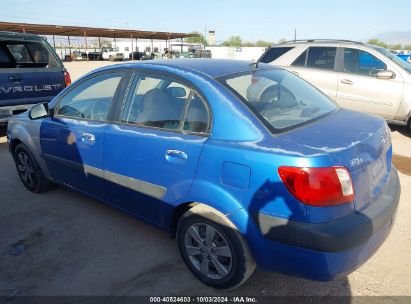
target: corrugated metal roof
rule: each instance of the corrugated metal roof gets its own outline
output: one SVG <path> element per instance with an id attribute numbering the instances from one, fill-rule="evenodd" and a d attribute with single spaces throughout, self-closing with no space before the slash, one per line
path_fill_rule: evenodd
<path id="1" fill-rule="evenodd" d="M 165 40 L 188 37 L 193 35 L 185 33 L 162 32 L 154 31 L 148 31 L 125 29 L 96 28 L 90 27 L 70 26 L 54 25 L 36 24 L 20 23 L 0 22 L 0 31 L 22 32 L 40 35 L 78 36 L 118 38 L 132 38 Z"/>

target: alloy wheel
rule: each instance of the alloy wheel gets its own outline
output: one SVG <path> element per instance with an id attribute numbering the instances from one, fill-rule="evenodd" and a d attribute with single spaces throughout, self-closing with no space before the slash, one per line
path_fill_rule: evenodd
<path id="1" fill-rule="evenodd" d="M 233 260 L 232 252 L 228 242 L 224 236 L 213 226 L 203 223 L 195 223 L 188 228 L 185 234 L 184 244 L 184 248 L 189 259 L 192 264 L 200 273 L 209 278 L 216 279 L 223 279 L 229 274 L 232 268 Z"/>

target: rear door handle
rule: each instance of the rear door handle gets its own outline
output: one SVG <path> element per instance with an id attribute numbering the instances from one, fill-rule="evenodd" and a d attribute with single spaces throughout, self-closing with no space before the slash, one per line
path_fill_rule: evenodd
<path id="1" fill-rule="evenodd" d="M 95 140 L 95 136 L 93 134 L 89 133 L 83 133 L 82 136 L 82 141 L 88 143 L 93 143 L 94 145 Z"/>
<path id="2" fill-rule="evenodd" d="M 18 75 L 14 76 L 10 76 L 9 79 L 11 82 L 16 83 L 21 83 L 22 81 L 22 77 Z"/>
<path id="3" fill-rule="evenodd" d="M 165 156 L 168 161 L 171 158 L 175 158 L 183 160 L 187 160 L 188 158 L 187 154 L 185 152 L 177 150 L 167 150 Z"/>
<path id="4" fill-rule="evenodd" d="M 347 79 L 342 79 L 341 82 L 342 83 L 349 85 L 353 85 L 353 82 L 351 80 Z"/>

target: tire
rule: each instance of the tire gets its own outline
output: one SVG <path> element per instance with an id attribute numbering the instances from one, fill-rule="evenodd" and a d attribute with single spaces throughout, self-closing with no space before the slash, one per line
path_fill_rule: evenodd
<path id="1" fill-rule="evenodd" d="M 109 57 L 109 61 L 114 61 L 114 58 L 111 54 Z"/>
<path id="2" fill-rule="evenodd" d="M 241 235 L 232 223 L 221 213 L 206 205 L 199 204 L 187 211 L 180 219 L 177 229 L 177 237 L 180 253 L 185 263 L 192 273 L 201 281 L 207 285 L 220 289 L 233 289 L 244 283 L 254 272 L 256 265 L 252 257 L 247 244 Z M 209 237 L 207 240 L 207 233 Z"/>
<path id="3" fill-rule="evenodd" d="M 17 170 L 20 178 L 22 182 L 27 189 L 32 192 L 39 193 L 49 190 L 53 185 L 45 176 L 33 155 L 29 150 L 24 144 L 20 143 L 15 149 L 13 155 Z"/>

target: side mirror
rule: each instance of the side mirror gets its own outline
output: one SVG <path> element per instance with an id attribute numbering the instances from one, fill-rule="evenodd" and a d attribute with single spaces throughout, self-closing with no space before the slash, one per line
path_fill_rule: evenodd
<path id="1" fill-rule="evenodd" d="M 379 79 L 392 79 L 396 77 L 395 73 L 389 70 L 384 70 L 386 71 L 381 71 L 376 74 L 376 77 Z"/>
<path id="2" fill-rule="evenodd" d="M 48 103 L 41 103 L 32 107 L 29 111 L 29 118 L 33 120 L 47 117 L 51 116 L 51 114 L 49 110 Z"/>

